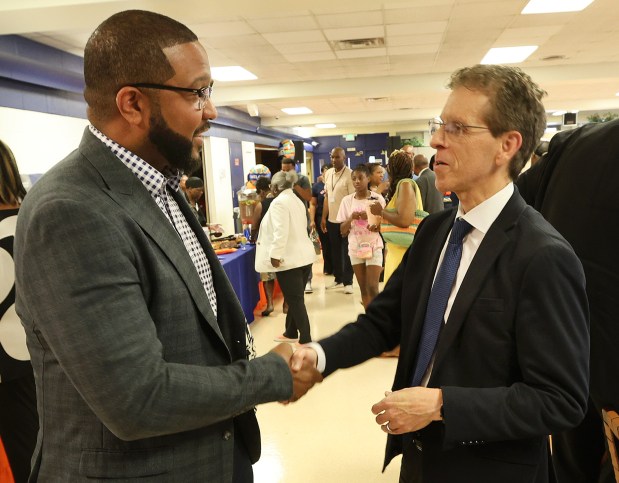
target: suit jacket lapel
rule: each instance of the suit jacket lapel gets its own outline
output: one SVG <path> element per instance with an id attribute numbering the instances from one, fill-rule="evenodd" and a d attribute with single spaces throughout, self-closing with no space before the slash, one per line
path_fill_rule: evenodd
<path id="1" fill-rule="evenodd" d="M 107 193 L 150 236 L 176 269 L 188 288 L 197 307 L 207 322 L 224 344 L 225 342 L 201 282 L 191 258 L 185 249 L 177 233 L 143 185 L 112 152 L 87 130 L 79 148 L 100 174 L 109 189 Z M 182 210 L 184 206 L 176 196 L 174 196 Z M 144 206 L 154 205 L 154 209 L 144 209 Z M 209 263 L 214 264 L 205 249 Z M 179 242 L 183 248 L 179 250 Z"/>
<path id="2" fill-rule="evenodd" d="M 510 241 L 508 231 L 514 224 L 526 206 L 516 189 L 505 207 L 491 226 L 477 251 L 459 289 L 446 324 L 441 331 L 436 350 L 433 373 L 436 373 L 434 369 L 438 368 L 443 360 L 447 351 L 455 339 L 468 314 L 469 310 L 476 299 L 486 278 L 491 270 L 495 261 Z"/>

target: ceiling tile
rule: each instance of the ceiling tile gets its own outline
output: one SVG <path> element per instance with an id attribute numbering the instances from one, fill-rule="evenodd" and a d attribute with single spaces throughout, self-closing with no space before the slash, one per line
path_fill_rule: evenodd
<path id="1" fill-rule="evenodd" d="M 331 46 L 325 40 L 320 42 L 293 43 L 287 44 L 278 44 L 275 46 L 277 50 L 283 53 L 298 53 L 300 54 L 310 52 L 323 52 L 327 51 L 331 52 Z"/>
<path id="2" fill-rule="evenodd" d="M 336 51 L 337 58 L 342 59 L 350 59 L 364 57 L 381 57 L 386 55 L 386 48 L 373 48 L 371 49 L 360 49 L 346 50 Z"/>
<path id="3" fill-rule="evenodd" d="M 267 41 L 273 44 L 280 44 L 295 43 L 324 41 L 324 36 L 320 30 L 301 30 L 301 31 L 266 33 L 262 35 Z"/>
<path id="4" fill-rule="evenodd" d="M 298 30 L 303 31 L 312 30 L 318 28 L 318 26 L 313 16 L 309 15 L 279 15 L 268 18 L 248 18 L 246 22 L 261 33 L 293 32 Z"/>
<path id="5" fill-rule="evenodd" d="M 255 30 L 244 21 L 235 21 L 233 22 L 223 22 L 199 24 L 191 26 L 192 31 L 199 37 L 209 38 L 214 37 L 235 37 L 241 35 L 254 34 Z"/>
<path id="6" fill-rule="evenodd" d="M 373 26 L 345 28 L 331 29 L 325 29 L 324 32 L 327 39 L 332 40 L 340 40 L 359 39 L 380 37 L 384 37 L 385 33 L 383 25 L 375 25 Z"/>
<path id="7" fill-rule="evenodd" d="M 331 14 L 325 15 L 317 15 L 316 17 L 319 27 L 326 29 L 333 29 L 380 25 L 383 23 L 383 14 L 381 10 L 375 10 L 377 11 L 350 12 L 344 15 L 335 15 Z"/>
<path id="8" fill-rule="evenodd" d="M 318 52 L 296 53 L 292 53 L 284 54 L 284 57 L 291 62 L 305 62 L 321 60 L 331 60 L 336 58 L 334 53 L 331 51 L 325 51 L 323 52 Z"/>
<path id="9" fill-rule="evenodd" d="M 413 32 L 419 34 L 440 33 L 444 32 L 448 24 L 448 21 L 437 21 L 433 22 L 415 23 L 387 25 L 387 36 L 409 35 Z"/>

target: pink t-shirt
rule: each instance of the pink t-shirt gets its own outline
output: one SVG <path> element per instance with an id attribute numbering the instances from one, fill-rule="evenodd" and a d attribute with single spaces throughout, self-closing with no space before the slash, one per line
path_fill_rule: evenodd
<path id="1" fill-rule="evenodd" d="M 337 221 L 340 223 L 347 221 L 354 212 L 366 211 L 368 218 L 367 220 L 352 220 L 351 227 L 348 237 L 349 255 L 355 256 L 357 248 L 361 243 L 369 243 L 372 249 L 383 248 L 383 242 L 380 234 L 369 230 L 368 226 L 374 224 L 380 225 L 380 217 L 371 214 L 369 205 L 378 200 L 383 208 L 386 204 L 385 200 L 379 193 L 368 192 L 369 199 L 361 200 L 355 199 L 355 193 L 345 196 L 342 200 L 337 216 Z"/>

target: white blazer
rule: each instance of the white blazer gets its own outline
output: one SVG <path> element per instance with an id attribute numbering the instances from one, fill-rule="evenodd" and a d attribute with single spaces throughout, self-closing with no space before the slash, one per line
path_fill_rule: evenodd
<path id="1" fill-rule="evenodd" d="M 295 194 L 292 189 L 286 189 L 277 196 L 271 203 L 267 212 L 260 225 L 256 247 L 255 270 L 259 272 L 273 272 L 284 271 L 312 264 L 316 258 L 313 244 L 309 238 L 307 230 L 307 220 L 306 209 L 303 203 Z M 278 259 L 282 262 L 279 267 L 272 267 L 271 258 Z"/>

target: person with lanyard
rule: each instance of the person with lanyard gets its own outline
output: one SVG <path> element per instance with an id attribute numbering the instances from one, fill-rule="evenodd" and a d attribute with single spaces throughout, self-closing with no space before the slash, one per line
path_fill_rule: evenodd
<path id="1" fill-rule="evenodd" d="M 357 365 L 401 343 L 401 352 L 392 386 L 371 409 L 378 427 L 388 435 L 384 465 L 402 453 L 400 483 L 548 483 L 551 479 L 548 435 L 576 426 L 586 413 L 589 384 L 589 342 L 588 309 L 583 268 L 570 244 L 536 211 L 525 203 L 513 183 L 546 128 L 546 114 L 541 100 L 544 93 L 522 69 L 499 65 L 478 65 L 453 72 L 448 88 L 452 89 L 439 119 L 430 121 L 431 145 L 437 151 L 435 168 L 438 190 L 458 193 L 460 207 L 431 214 L 421 222 L 413 243 L 383 290 L 354 323 L 347 324 L 336 334 L 298 349 L 293 356 L 292 371 L 298 363 L 311 361 L 325 377 L 340 369 Z"/>
<path id="2" fill-rule="evenodd" d="M 355 192 L 351 176 L 352 172 L 350 168 L 345 165 L 346 158 L 344 149 L 338 146 L 332 150 L 330 155 L 333 167 L 324 174 L 326 191 L 321 222 L 321 229 L 328 234 L 333 266 L 334 282 L 325 288 L 329 289 L 344 288 L 345 294 L 353 294 L 353 271 L 350 259 L 348 255 L 348 237 L 342 236 L 337 216 L 343 197 Z"/>

